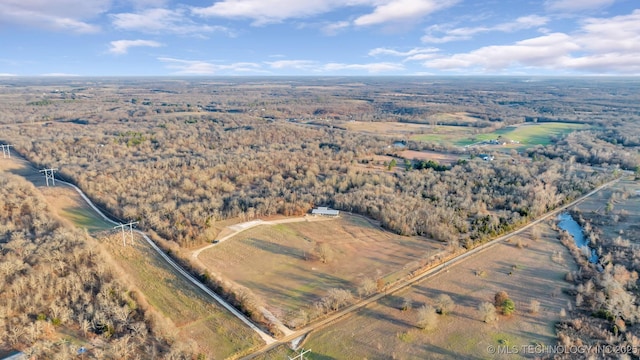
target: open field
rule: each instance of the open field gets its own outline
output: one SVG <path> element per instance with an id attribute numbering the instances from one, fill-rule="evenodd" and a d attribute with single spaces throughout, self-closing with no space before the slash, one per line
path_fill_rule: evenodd
<path id="1" fill-rule="evenodd" d="M 432 151 L 421 151 L 405 150 L 398 153 L 398 155 L 406 159 L 413 160 L 415 159 L 420 160 L 431 160 L 436 161 L 441 164 L 452 164 L 458 161 L 461 157 L 460 155 L 449 153 L 440 152 Z"/>
<path id="2" fill-rule="evenodd" d="M 612 240 L 619 236 L 629 240 L 633 243 L 640 245 L 640 181 L 626 179 L 628 180 L 622 180 L 612 187 L 603 191 L 596 196 L 580 204 L 578 208 L 586 218 L 591 219 L 593 223 L 603 234 L 604 238 Z M 607 208 L 607 202 L 611 202 L 612 206 L 610 210 L 611 214 L 617 215 L 618 222 L 608 221 Z"/>
<path id="3" fill-rule="evenodd" d="M 526 124 L 515 126 L 511 126 L 500 129 L 490 133 L 483 134 L 479 134 L 473 137 L 472 142 L 482 141 L 496 139 L 499 135 L 509 140 L 519 141 L 521 146 L 543 145 L 547 145 L 551 143 L 551 138 L 564 135 L 574 131 L 587 129 L 588 125 L 579 124 L 555 122 L 557 123 L 548 123 Z M 460 145 L 466 145 L 466 141 L 457 143 Z"/>
<path id="4" fill-rule="evenodd" d="M 432 133 L 426 133 L 418 135 L 414 135 L 412 139 L 418 141 L 442 143 L 449 143 L 460 146 L 465 146 L 479 142 L 497 139 L 500 136 L 508 140 L 518 141 L 521 144 L 516 144 L 515 147 L 522 148 L 537 145 L 546 145 L 550 144 L 552 137 L 564 135 L 574 131 L 588 129 L 587 125 L 581 124 L 554 122 L 547 123 L 530 123 L 505 127 L 489 133 L 478 133 L 477 129 L 469 127 L 445 126 L 437 126 Z"/>
<path id="5" fill-rule="evenodd" d="M 339 126 L 344 127 L 348 130 L 357 132 L 374 133 L 379 135 L 398 136 L 404 136 L 426 132 L 430 132 L 433 127 L 429 124 L 404 123 L 398 122 L 374 122 L 353 121 L 341 123 Z"/>
<path id="6" fill-rule="evenodd" d="M 502 243 L 404 291 L 385 297 L 374 305 L 361 310 L 347 319 L 311 334 L 303 346 L 312 349 L 314 355 L 309 359 L 460 359 L 491 359 L 500 357 L 487 351 L 488 346 L 517 346 L 539 344 L 552 345 L 556 342 L 554 325 L 560 318 L 560 310 L 567 306 L 568 297 L 560 291 L 569 285 L 564 280 L 564 275 L 575 267 L 568 252 L 557 239 L 557 234 L 546 224 L 538 225 L 542 239 L 536 241 L 532 240 L 529 232 L 516 236 L 508 243 Z M 425 304 L 436 306 L 436 298 L 441 294 L 449 295 L 457 305 L 449 315 L 438 315 L 437 329 L 430 331 L 419 330 L 416 326 L 416 309 Z M 494 293 L 505 290 L 516 305 L 516 313 L 510 317 L 500 316 L 496 323 L 484 323 L 477 309 L 479 304 L 484 301 L 493 302 Z M 540 311 L 535 315 L 528 311 L 531 298 L 540 302 Z M 413 309 L 404 311 L 399 309 L 405 298 L 410 299 Z M 523 248 L 516 247 L 517 241 L 522 241 Z M 508 358 L 522 358 L 512 353 Z M 562 257 L 555 255 L 558 251 Z"/>
<path id="7" fill-rule="evenodd" d="M 128 279 L 145 297 L 147 302 L 175 326 L 175 337 L 179 339 L 192 339 L 197 345 L 198 352 L 206 354 L 210 359 L 223 359 L 239 353 L 243 353 L 263 343 L 256 334 L 237 319 L 214 303 L 199 290 L 174 273 L 172 269 L 141 239 L 137 238 L 132 246 L 123 247 L 121 234 L 117 233 L 101 240 L 105 247 L 122 270 L 128 275 Z"/>
<path id="8" fill-rule="evenodd" d="M 51 203 L 55 203 L 54 209 L 59 217 L 69 221 L 76 227 L 85 229 L 90 232 L 94 232 L 113 229 L 113 225 L 105 221 L 100 217 L 80 198 L 75 190 L 69 187 L 62 185 L 54 187 L 40 187 L 41 191 L 49 201 Z"/>
<path id="9" fill-rule="evenodd" d="M 364 279 L 393 281 L 419 266 L 422 261 L 438 253 L 441 245 L 420 237 L 402 237 L 382 230 L 362 217 L 343 214 L 340 218 L 330 221 L 292 223 L 269 226 L 259 226 L 245 231 L 230 239 L 202 252 L 199 258 L 208 268 L 222 276 L 249 289 L 263 301 L 267 309 L 286 322 L 290 321 L 299 309 L 310 306 L 332 288 L 348 289 L 354 293 Z M 318 243 L 328 245 L 330 253 L 328 261 L 324 263 L 318 259 L 317 252 Z"/>

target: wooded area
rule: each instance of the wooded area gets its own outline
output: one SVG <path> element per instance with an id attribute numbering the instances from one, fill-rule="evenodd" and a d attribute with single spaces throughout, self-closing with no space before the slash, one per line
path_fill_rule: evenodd
<path id="1" fill-rule="evenodd" d="M 0 261 L 0 350 L 16 349 L 33 358 L 67 359 L 84 352 L 94 358 L 116 359 L 133 358 L 144 355 L 179 359 L 192 357 L 190 351 L 181 344 L 170 345 L 173 341 L 159 317 L 147 311 L 136 295 L 118 280 L 110 263 L 100 251 L 95 239 L 80 230 L 69 228 L 53 217 L 45 201 L 32 184 L 17 176 L 0 172 Z"/>
<path id="2" fill-rule="evenodd" d="M 574 197 L 606 179 L 604 172 L 583 169 L 573 164 L 619 165 L 630 170 L 638 165 L 637 140 L 633 131 L 640 109 L 632 91 L 639 86 L 634 82 L 557 79 L 528 84 L 518 80 L 478 79 L 419 80 L 367 78 L 345 80 L 289 79 L 156 80 L 80 80 L 57 84 L 4 84 L 3 95 L 4 123 L 34 123 L 26 127 L 4 126 L 1 137 L 15 145 L 15 149 L 39 165 L 59 167 L 60 174 L 79 185 L 98 203 L 123 220 L 140 220 L 142 226 L 186 247 L 213 240 L 212 222 L 237 217 L 248 219 L 276 214 L 299 215 L 320 204 L 370 216 L 381 221 L 384 227 L 403 235 L 415 234 L 468 244 L 497 234 Z M 428 122 L 429 115 L 450 111 L 464 111 L 478 117 L 474 125 L 489 130 L 524 121 L 559 121 L 586 122 L 602 129 L 573 133 L 550 146 L 533 148 L 526 153 L 490 163 L 478 159 L 460 162 L 449 169 L 433 166 L 417 171 L 381 171 L 354 166 L 361 160 L 389 152 L 390 138 L 332 128 L 331 121 L 343 119 Z M 410 142 L 408 148 L 437 148 L 434 144 Z M 308 121 L 324 123 L 330 126 L 308 125 Z"/>

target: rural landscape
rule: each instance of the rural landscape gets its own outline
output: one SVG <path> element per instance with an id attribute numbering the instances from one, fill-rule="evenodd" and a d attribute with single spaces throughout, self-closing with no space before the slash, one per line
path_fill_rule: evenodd
<path id="1" fill-rule="evenodd" d="M 523 359 L 640 359 L 640 79 L 613 77 L 423 77 L 210 77 L 0 78 L 0 358 L 20 353 L 26 359 Z"/>

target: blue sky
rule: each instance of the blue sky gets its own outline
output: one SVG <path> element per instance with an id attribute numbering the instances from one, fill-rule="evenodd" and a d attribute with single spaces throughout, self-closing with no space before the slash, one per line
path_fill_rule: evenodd
<path id="1" fill-rule="evenodd" d="M 36 76 L 69 75 L 87 76 L 282 75 L 553 75 L 640 75 L 640 1 L 634 0 L 233 0 L 0 0 L 0 76 Z"/>

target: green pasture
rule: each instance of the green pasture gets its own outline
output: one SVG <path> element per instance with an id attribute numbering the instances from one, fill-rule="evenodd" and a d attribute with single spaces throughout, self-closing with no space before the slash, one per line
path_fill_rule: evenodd
<path id="1" fill-rule="evenodd" d="M 551 143 L 552 138 L 562 136 L 577 130 L 583 130 L 588 128 L 588 125 L 582 124 L 555 122 L 547 123 L 523 124 L 514 126 L 510 126 L 488 133 L 480 133 L 474 134 L 478 129 L 470 127 L 448 126 L 438 126 L 434 128 L 432 132 L 413 136 L 412 139 L 416 141 L 440 143 L 448 143 L 460 146 L 464 146 L 488 140 L 496 139 L 500 136 L 505 139 L 517 141 L 521 144 L 515 144 L 515 147 L 522 148 L 537 145 L 547 145 Z"/>
<path id="2" fill-rule="evenodd" d="M 72 207 L 61 209 L 61 215 L 72 222 L 77 227 L 86 229 L 90 232 L 95 232 L 109 229 L 113 229 L 113 225 L 107 222 L 100 217 L 91 209 L 82 205 L 81 207 Z"/>

